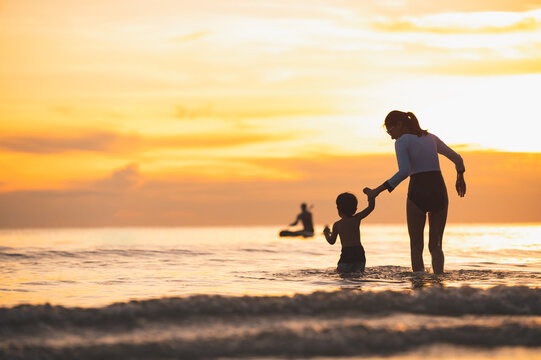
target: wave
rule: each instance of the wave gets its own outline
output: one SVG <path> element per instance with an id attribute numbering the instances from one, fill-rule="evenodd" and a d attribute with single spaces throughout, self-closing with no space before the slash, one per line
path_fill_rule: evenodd
<path id="1" fill-rule="evenodd" d="M 0 357 L 14 359 L 111 359 L 118 358 L 141 359 L 191 359 L 265 357 L 273 356 L 298 357 L 381 355 L 390 355 L 436 344 L 490 348 L 501 346 L 540 347 L 539 338 L 541 338 L 541 328 L 509 324 L 498 328 L 467 326 L 455 328 L 431 329 L 423 329 L 407 331 L 392 331 L 381 329 L 374 329 L 362 325 L 333 327 L 307 327 L 297 330 L 276 326 L 266 330 L 219 336 L 188 338 L 170 337 L 146 340 L 128 341 L 118 341 L 110 336 L 107 341 L 94 342 L 90 339 L 76 343 L 61 345 L 34 344 L 16 345 L 0 348 Z"/>
<path id="2" fill-rule="evenodd" d="M 199 252 L 181 249 L 154 250 L 144 249 L 102 249 L 90 251 L 57 251 L 53 250 L 43 251 L 33 250 L 35 251 L 13 252 L 11 248 L 0 248 L 0 259 L 4 258 L 8 260 L 11 258 L 30 259 L 46 259 L 71 258 L 80 259 L 84 258 L 99 259 L 106 259 L 110 257 L 127 257 L 131 258 L 136 257 L 149 257 L 153 258 L 162 256 L 201 255 L 208 255 L 208 252 Z"/>
<path id="3" fill-rule="evenodd" d="M 454 288 L 430 288 L 414 291 L 389 291 L 373 292 L 351 291 L 317 292 L 310 294 L 297 294 L 293 296 L 241 296 L 199 295 L 182 298 L 178 297 L 154 299 L 113 304 L 99 308 L 86 308 L 45 305 L 20 305 L 9 308 L 0 308 L 0 332 L 21 327 L 43 324 L 52 327 L 77 326 L 109 326 L 113 324 L 132 324 L 138 321 L 175 321 L 201 316 L 225 317 L 230 316 L 242 316 L 301 315 L 310 316 L 356 314 L 407 313 L 451 316 L 472 315 L 541 315 L 541 288 L 532 288 L 520 286 L 498 286 L 487 289 L 472 288 L 466 286 Z"/>
<path id="4" fill-rule="evenodd" d="M 164 298 L 113 304 L 97 308 L 85 308 L 44 305 L 20 305 L 0 310 L 0 358 L 18 359 L 37 358 L 42 359 L 167 358 L 268 357 L 272 356 L 299 357 L 393 354 L 436 344 L 490 348 L 506 346 L 541 347 L 541 288 L 499 286 L 483 290 L 469 287 L 451 288 L 430 288 L 413 291 L 388 291 L 374 292 L 352 291 L 319 292 L 289 296 L 244 296 L 240 297 L 201 295 L 179 298 Z"/>

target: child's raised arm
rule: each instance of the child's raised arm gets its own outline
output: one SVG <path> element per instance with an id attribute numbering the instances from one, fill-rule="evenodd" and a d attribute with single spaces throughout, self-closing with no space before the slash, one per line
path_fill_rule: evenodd
<path id="1" fill-rule="evenodd" d="M 368 216 L 375 208 L 375 197 L 371 198 L 368 198 L 368 206 L 363 210 L 354 215 L 356 217 L 360 220 Z"/>
<path id="2" fill-rule="evenodd" d="M 336 228 L 336 223 L 334 223 L 333 226 L 332 233 L 328 226 L 325 227 L 323 231 L 323 232 L 328 243 L 332 245 L 335 243 L 337 238 L 338 232 Z"/>

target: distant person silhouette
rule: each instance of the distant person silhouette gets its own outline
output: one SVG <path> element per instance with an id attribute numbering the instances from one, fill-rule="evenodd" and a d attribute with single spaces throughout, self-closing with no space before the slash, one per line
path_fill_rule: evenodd
<path id="1" fill-rule="evenodd" d="M 426 130 L 422 130 L 416 117 L 413 113 L 394 110 L 389 113 L 384 121 L 387 132 L 395 142 L 395 149 L 399 170 L 389 179 L 375 189 L 365 188 L 365 193 L 372 199 L 385 190 L 392 192 L 405 178 L 410 177 L 406 211 L 411 253 L 412 271 L 421 272 L 425 270 L 422 256 L 424 244 L 424 229 L 428 212 L 429 230 L 429 250 L 431 254 L 433 272 L 437 274 L 444 273 L 444 254 L 442 248 L 443 235 L 446 223 L 448 208 L 448 198 L 445 184 L 440 168 L 438 154 L 442 154 L 454 163 L 457 171 L 456 189 L 459 196 L 463 197 L 466 192 L 466 186 L 463 174 L 465 170 L 463 158 L 437 137 Z"/>
<path id="2" fill-rule="evenodd" d="M 337 271 L 342 272 L 364 271 L 366 262 L 365 252 L 361 243 L 360 230 L 360 224 L 361 220 L 369 215 L 375 209 L 375 197 L 371 198 L 367 207 L 360 212 L 356 213 L 358 202 L 356 196 L 350 193 L 342 193 L 337 197 L 336 202 L 338 213 L 341 219 L 333 223 L 332 232 L 327 225 L 323 232 L 328 243 L 333 245 L 336 241 L 338 235 L 342 246 L 341 255 L 337 265 Z"/>
<path id="3" fill-rule="evenodd" d="M 314 230 L 312 213 L 307 209 L 306 203 L 301 203 L 301 213 L 299 213 L 296 219 L 293 223 L 289 224 L 289 226 L 294 226 L 301 222 L 303 226 L 303 230 L 290 232 L 291 234 L 290 236 L 298 235 L 307 237 L 314 235 Z"/>

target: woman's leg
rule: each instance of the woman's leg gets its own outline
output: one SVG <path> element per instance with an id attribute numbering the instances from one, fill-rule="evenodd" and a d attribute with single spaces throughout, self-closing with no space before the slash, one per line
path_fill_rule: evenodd
<path id="1" fill-rule="evenodd" d="M 432 263 L 433 273 L 440 274 L 444 272 L 444 254 L 442 248 L 442 243 L 443 235 L 446 223 L 447 214 L 448 210 L 448 204 L 446 204 L 444 209 L 438 212 L 433 213 L 429 213 L 429 250 L 431 254 L 432 259 Z"/>
<path id="2" fill-rule="evenodd" d="M 412 200 L 408 199 L 407 202 L 407 218 L 408 230 L 410 238 L 410 245 L 412 268 L 413 272 L 424 271 L 424 265 L 422 253 L 423 253 L 424 241 L 424 229 L 426 221 L 426 213 L 419 208 Z"/>

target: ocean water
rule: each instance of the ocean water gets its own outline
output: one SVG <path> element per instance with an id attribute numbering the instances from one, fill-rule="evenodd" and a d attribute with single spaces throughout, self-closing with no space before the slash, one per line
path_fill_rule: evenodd
<path id="1" fill-rule="evenodd" d="M 415 359 L 420 358 L 541 359 L 541 225 L 448 225 L 445 236 L 446 274 L 413 274 L 410 269 L 408 234 L 404 225 L 381 226 L 369 225 L 361 227 L 362 240 L 368 258 L 365 273 L 339 274 L 335 271 L 340 245 L 329 246 L 321 233 L 312 238 L 279 238 L 277 227 L 71 229 L 0 230 L 0 359 L 233 359 L 238 358 L 263 359 L 308 358 L 313 359 L 356 358 Z M 425 267 L 430 265 L 430 255 L 425 249 Z"/>

